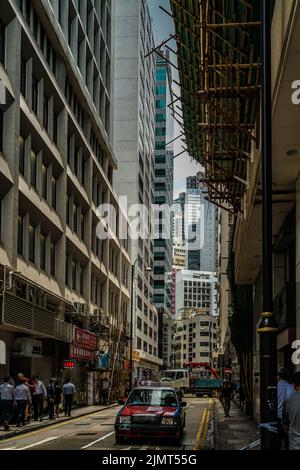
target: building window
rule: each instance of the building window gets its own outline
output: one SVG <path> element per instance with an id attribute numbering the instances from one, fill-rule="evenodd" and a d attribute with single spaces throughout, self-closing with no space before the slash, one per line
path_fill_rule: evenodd
<path id="1" fill-rule="evenodd" d="M 84 269 L 82 265 L 80 265 L 80 295 L 83 295 L 84 283 Z"/>
<path id="2" fill-rule="evenodd" d="M 34 151 L 32 149 L 31 152 L 31 164 L 30 181 L 31 185 L 35 188 L 36 188 L 36 182 L 37 164 L 37 157 Z"/>
<path id="3" fill-rule="evenodd" d="M 47 169 L 46 165 L 42 164 L 41 171 L 42 181 L 42 196 L 46 201 L 47 199 Z"/>
<path id="4" fill-rule="evenodd" d="M 82 213 L 80 214 L 81 224 L 81 238 L 83 242 L 84 240 L 85 227 L 84 220 L 84 214 Z"/>
<path id="5" fill-rule="evenodd" d="M 77 232 L 78 227 L 77 220 L 77 216 L 78 212 L 77 211 L 78 209 L 76 205 L 74 203 L 73 205 L 73 231 L 76 232 Z"/>
<path id="6" fill-rule="evenodd" d="M 43 125 L 46 130 L 48 130 L 48 99 L 46 95 L 44 95 L 43 106 Z"/>
<path id="7" fill-rule="evenodd" d="M 0 19 L 0 61 L 4 66 L 5 62 L 5 29 L 4 25 Z"/>
<path id="8" fill-rule="evenodd" d="M 57 201 L 57 181 L 55 177 L 53 175 L 51 180 L 52 184 L 52 206 L 56 211 Z"/>
<path id="9" fill-rule="evenodd" d="M 148 347 L 147 342 L 144 341 L 143 344 L 143 348 L 144 352 L 147 352 L 148 351 Z"/>
<path id="10" fill-rule="evenodd" d="M 56 112 L 53 112 L 53 141 L 55 145 L 57 145 L 58 133 L 58 116 Z"/>
<path id="11" fill-rule="evenodd" d="M 40 268 L 44 270 L 45 270 L 46 264 L 46 238 L 42 233 L 40 236 Z"/>
<path id="12" fill-rule="evenodd" d="M 20 85 L 20 89 L 22 94 L 26 99 L 26 61 L 22 56 L 21 58 L 21 72 Z"/>
<path id="13" fill-rule="evenodd" d="M 19 138 L 19 170 L 22 175 L 26 174 L 25 173 L 25 142 L 23 137 L 21 135 Z"/>
<path id="14" fill-rule="evenodd" d="M 142 343 L 141 338 L 137 337 L 137 349 L 141 349 L 142 347 Z"/>
<path id="15" fill-rule="evenodd" d="M 50 248 L 50 272 L 52 276 L 55 276 L 55 244 L 53 243 L 51 243 Z"/>
<path id="16" fill-rule="evenodd" d="M 28 230 L 29 238 L 29 261 L 33 263 L 34 263 L 35 259 L 35 228 L 33 225 L 29 224 Z"/>
<path id="17" fill-rule="evenodd" d="M 70 257 L 66 256 L 65 263 L 65 282 L 68 287 L 69 284 L 69 258 Z"/>
<path id="18" fill-rule="evenodd" d="M 38 82 L 33 75 L 32 80 L 32 109 L 35 114 L 37 114 L 38 106 Z"/>
<path id="19" fill-rule="evenodd" d="M 18 218 L 18 253 L 21 255 L 23 255 L 23 217 L 19 215 Z"/>
<path id="20" fill-rule="evenodd" d="M 142 321 L 140 317 L 137 317 L 137 330 L 138 328 L 141 332 L 142 330 Z"/>
<path id="21" fill-rule="evenodd" d="M 72 289 L 75 290 L 76 290 L 76 263 L 73 259 L 72 261 Z"/>

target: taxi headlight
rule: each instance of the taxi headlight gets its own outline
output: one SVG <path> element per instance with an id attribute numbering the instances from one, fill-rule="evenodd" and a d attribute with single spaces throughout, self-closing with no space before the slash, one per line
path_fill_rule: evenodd
<path id="1" fill-rule="evenodd" d="M 118 420 L 120 424 L 130 424 L 131 422 L 131 416 L 119 416 L 119 419 Z"/>
<path id="2" fill-rule="evenodd" d="M 161 424 L 164 425 L 175 425 L 177 424 L 176 419 L 167 417 L 163 417 L 161 420 Z"/>

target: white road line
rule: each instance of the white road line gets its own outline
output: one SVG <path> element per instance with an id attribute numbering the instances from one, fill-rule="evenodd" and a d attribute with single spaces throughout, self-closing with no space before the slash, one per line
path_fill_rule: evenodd
<path id="1" fill-rule="evenodd" d="M 12 450 L 16 448 L 16 446 L 12 446 L 14 447 L 2 448 L 0 448 L 0 451 L 5 451 Z"/>
<path id="2" fill-rule="evenodd" d="M 31 444 L 21 448 L 15 450 L 24 450 L 41 445 L 57 439 L 60 437 L 58 436 L 54 437 L 50 437 L 41 441 Z"/>
<path id="3" fill-rule="evenodd" d="M 114 434 L 114 431 L 111 432 L 107 434 L 108 435 L 103 436 L 100 438 L 82 447 L 81 449 L 86 449 L 101 441 Z"/>

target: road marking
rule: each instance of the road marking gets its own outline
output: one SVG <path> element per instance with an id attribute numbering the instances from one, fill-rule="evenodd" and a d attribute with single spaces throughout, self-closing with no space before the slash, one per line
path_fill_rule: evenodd
<path id="1" fill-rule="evenodd" d="M 31 444 L 21 448 L 15 449 L 18 450 L 24 450 L 41 445 L 57 439 L 60 438 L 57 436 L 55 437 L 50 437 L 41 441 Z"/>
<path id="2" fill-rule="evenodd" d="M 194 448 L 194 450 L 198 450 L 200 445 L 201 437 L 205 420 L 206 414 L 207 414 L 207 410 L 205 410 L 202 416 L 201 422 L 197 433 Z"/>
<path id="3" fill-rule="evenodd" d="M 43 428 L 34 431 L 11 437 L 6 439 L 0 440 L 0 451 L 1 449 L 1 445 L 4 443 L 13 441 L 26 438 L 26 437 L 34 435 L 41 432 L 49 431 L 50 429 L 54 429 L 62 426 L 69 425 L 80 420 L 86 419 L 91 416 L 98 414 L 105 410 L 106 411 L 108 410 L 104 409 L 102 410 L 93 412 L 88 415 L 84 415 L 80 417 L 76 418 L 70 419 L 66 421 L 48 426 L 46 426 Z"/>
<path id="4" fill-rule="evenodd" d="M 100 438 L 82 447 L 81 446 L 81 450 L 86 449 L 101 441 L 114 434 L 114 431 L 111 432 L 107 434 L 108 435 L 103 436 Z"/>
<path id="5" fill-rule="evenodd" d="M 12 450 L 16 448 L 16 446 L 12 446 L 14 447 L 2 448 L 0 450 L 3 451 L 7 451 Z"/>
<path id="6" fill-rule="evenodd" d="M 207 434 L 209 421 L 210 416 L 211 412 L 211 409 L 213 401 L 211 398 L 209 401 L 208 407 L 205 411 L 202 417 L 202 419 L 197 433 L 195 442 L 194 446 L 194 450 L 199 450 L 202 441 L 205 440 Z"/>

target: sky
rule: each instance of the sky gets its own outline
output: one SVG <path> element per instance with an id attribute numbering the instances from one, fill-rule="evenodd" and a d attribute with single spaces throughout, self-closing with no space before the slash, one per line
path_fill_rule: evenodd
<path id="1" fill-rule="evenodd" d="M 153 28 L 156 45 L 158 45 L 163 41 L 169 38 L 170 35 L 174 34 L 174 30 L 173 21 L 171 17 L 162 11 L 159 7 L 160 5 L 168 11 L 170 11 L 169 0 L 148 0 L 149 9 L 153 20 Z M 201 169 L 201 166 L 191 159 L 186 152 L 174 159 L 174 198 L 176 198 L 180 192 L 186 191 L 186 177 L 194 174 Z M 182 151 L 182 143 L 179 138 L 174 144 L 174 156 Z M 175 132 L 174 137 L 177 137 L 181 131 L 180 126 L 175 122 Z M 175 80 L 178 80 L 177 76 L 177 72 L 174 67 L 172 71 Z M 178 86 L 173 83 L 173 89 L 178 96 Z M 174 41 L 170 42 L 170 47 L 176 50 L 176 45 Z M 171 61 L 175 62 L 176 57 L 171 57 Z"/>

